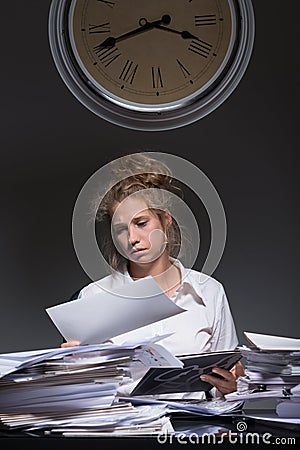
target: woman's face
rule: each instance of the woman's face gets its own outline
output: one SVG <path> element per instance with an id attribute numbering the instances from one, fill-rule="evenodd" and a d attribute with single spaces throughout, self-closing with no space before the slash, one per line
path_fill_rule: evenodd
<path id="1" fill-rule="evenodd" d="M 144 199 L 132 196 L 125 199 L 120 203 L 114 204 L 111 229 L 113 240 L 117 249 L 126 259 L 139 264 L 152 262 L 158 259 L 162 255 L 165 250 L 167 241 L 163 226 L 157 215 L 149 209 Z M 171 224 L 172 219 L 168 212 L 164 212 L 164 222 L 165 227 Z"/>

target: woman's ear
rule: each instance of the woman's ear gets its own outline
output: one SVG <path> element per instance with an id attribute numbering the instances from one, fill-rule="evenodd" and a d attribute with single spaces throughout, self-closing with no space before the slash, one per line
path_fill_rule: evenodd
<path id="1" fill-rule="evenodd" d="M 166 227 L 170 227 L 172 224 L 172 217 L 169 210 L 167 208 L 165 211 L 165 225 Z"/>

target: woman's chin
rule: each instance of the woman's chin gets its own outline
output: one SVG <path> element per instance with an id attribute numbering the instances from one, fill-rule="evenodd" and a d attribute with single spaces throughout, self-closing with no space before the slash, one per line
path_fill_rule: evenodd
<path id="1" fill-rule="evenodd" d="M 130 256 L 130 260 L 134 263 L 141 264 L 154 263 L 160 259 L 162 255 L 161 251 L 159 254 L 158 252 L 154 253 L 149 250 L 144 250 L 146 251 L 137 252 L 139 253 Z"/>

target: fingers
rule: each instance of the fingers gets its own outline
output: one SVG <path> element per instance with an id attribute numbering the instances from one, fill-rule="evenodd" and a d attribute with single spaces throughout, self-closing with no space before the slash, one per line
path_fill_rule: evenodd
<path id="1" fill-rule="evenodd" d="M 230 371 L 234 376 L 237 380 L 240 377 L 245 375 L 245 373 L 243 365 L 242 366 L 241 362 L 237 362 L 236 364 Z"/>
<path id="2" fill-rule="evenodd" d="M 235 366 L 235 377 L 237 378 L 241 376 L 244 376 L 245 374 L 244 368 L 241 362 L 239 361 L 238 361 Z"/>
<path id="3" fill-rule="evenodd" d="M 219 392 L 224 395 L 232 392 L 236 390 L 237 388 L 237 384 L 235 379 L 233 375 L 231 374 L 230 373 L 231 377 L 227 376 L 227 379 L 222 379 L 215 377 L 212 375 L 202 375 L 200 376 L 201 380 L 205 381 L 216 387 Z"/>
<path id="4" fill-rule="evenodd" d="M 225 380 L 230 381 L 231 381 L 236 379 L 235 374 L 230 371 L 220 368 L 217 367 L 212 369 L 212 372 L 217 374 L 223 377 Z"/>
<path id="5" fill-rule="evenodd" d="M 212 375 L 209 375 L 205 374 L 200 376 L 201 380 L 205 381 L 211 384 L 218 389 L 218 391 L 222 393 L 224 395 L 232 392 L 236 390 L 237 388 L 236 378 L 234 374 L 234 373 L 231 372 L 224 369 L 218 368 L 214 368 L 213 367 L 212 372 L 222 376 L 224 378 L 222 379 L 221 379 Z"/>
<path id="6" fill-rule="evenodd" d="M 65 342 L 61 344 L 61 348 L 66 348 L 76 346 L 80 346 L 80 342 L 78 341 L 67 341 L 69 342 Z"/>

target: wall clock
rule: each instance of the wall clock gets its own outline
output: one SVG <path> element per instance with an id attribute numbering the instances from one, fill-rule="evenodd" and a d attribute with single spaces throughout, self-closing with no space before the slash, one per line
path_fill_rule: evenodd
<path id="1" fill-rule="evenodd" d="M 164 130 L 184 126 L 206 116 L 224 102 L 240 82 L 250 60 L 254 39 L 254 15 L 251 0 L 52 0 L 49 15 L 49 34 L 50 46 L 56 66 L 62 78 L 70 90 L 81 103 L 100 117 L 118 125 L 139 130 Z"/>

